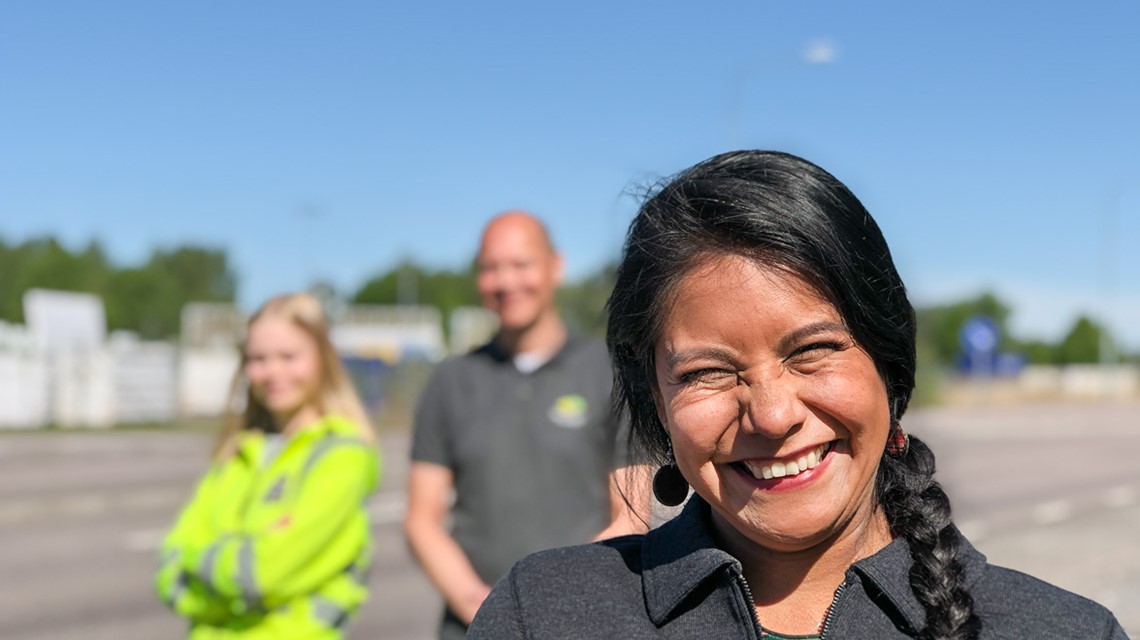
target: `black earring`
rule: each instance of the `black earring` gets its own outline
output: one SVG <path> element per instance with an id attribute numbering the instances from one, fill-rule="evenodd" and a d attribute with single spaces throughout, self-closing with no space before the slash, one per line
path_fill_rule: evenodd
<path id="1" fill-rule="evenodd" d="M 669 507 L 674 507 L 683 503 L 688 496 L 689 490 L 689 485 L 676 464 L 670 447 L 668 454 L 670 462 L 657 470 L 653 479 L 653 493 L 657 500 L 662 504 Z"/>

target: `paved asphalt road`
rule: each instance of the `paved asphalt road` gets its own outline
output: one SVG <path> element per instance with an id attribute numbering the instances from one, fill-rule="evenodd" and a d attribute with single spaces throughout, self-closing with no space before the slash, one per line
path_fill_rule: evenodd
<path id="1" fill-rule="evenodd" d="M 155 601 L 150 586 L 157 542 L 204 465 L 208 440 L 200 434 L 144 432 L 0 434 L 0 638 L 7 640 L 115 640 L 179 638 L 183 625 Z M 928 439 L 939 456 L 939 475 L 954 500 L 957 521 L 992 561 L 1032 573 L 1101 602 L 1114 611 L 1134 638 L 1140 639 L 1140 545 L 1140 403 L 1117 403 L 999 408 L 933 409 L 909 413 L 907 427 Z M 399 531 L 407 438 L 403 434 L 385 436 L 386 481 L 372 504 L 377 561 L 372 580 L 373 600 L 351 630 L 352 639 L 420 640 L 430 638 L 440 602 L 407 555 Z"/>

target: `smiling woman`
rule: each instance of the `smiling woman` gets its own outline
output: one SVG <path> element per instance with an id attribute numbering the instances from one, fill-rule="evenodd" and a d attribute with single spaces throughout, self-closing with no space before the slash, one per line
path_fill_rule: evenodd
<path id="1" fill-rule="evenodd" d="M 928 639 L 1126 637 L 1105 608 L 1025 575 L 988 564 L 952 524 L 949 499 L 934 479 L 934 455 L 922 441 L 905 435 L 901 423 L 915 383 L 915 316 L 880 229 L 853 194 L 834 177 L 807 161 L 778 152 L 743 151 L 716 156 L 677 175 L 645 203 L 631 224 L 609 309 L 608 341 L 621 400 L 631 411 L 632 437 L 661 464 L 655 488 L 689 484 L 695 492 L 678 517 L 647 534 L 536 554 L 524 560 L 496 587 L 470 628 L 473 638 L 919 638 Z"/>
<path id="2" fill-rule="evenodd" d="M 156 585 L 160 598 L 178 614 L 188 619 L 190 639 L 239 640 L 307 638 L 333 640 L 343 637 L 343 627 L 368 596 L 365 578 L 370 560 L 370 529 L 364 500 L 375 489 L 380 468 L 371 427 L 328 336 L 327 326 L 319 301 L 309 294 L 287 294 L 270 299 L 250 320 L 234 387 L 235 402 L 243 400 L 219 437 L 211 467 L 164 542 Z"/>
<path id="3" fill-rule="evenodd" d="M 853 340 L 834 307 L 803 280 L 781 269 L 769 269 L 738 255 L 707 256 L 679 282 L 655 349 L 659 415 L 670 436 L 679 470 L 699 494 L 715 505 L 713 525 L 737 558 L 749 551 L 752 542 L 772 550 L 794 552 L 814 548 L 834 536 L 844 544 L 857 543 L 884 546 L 891 538 L 882 512 L 873 508 L 874 477 L 886 440 L 890 419 L 886 391 L 870 356 Z M 779 616 L 780 603 L 764 619 Z"/>

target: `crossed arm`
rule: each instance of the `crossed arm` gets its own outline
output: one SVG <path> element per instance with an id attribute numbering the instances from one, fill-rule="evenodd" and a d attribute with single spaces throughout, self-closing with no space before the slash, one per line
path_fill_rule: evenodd
<path id="1" fill-rule="evenodd" d="M 310 593 L 353 563 L 359 550 L 354 546 L 331 544 L 353 518 L 364 518 L 358 507 L 370 491 L 377 473 L 374 451 L 361 445 L 334 449 L 311 470 L 287 519 L 266 530 L 219 530 L 211 525 L 209 485 L 215 478 L 207 476 L 164 543 L 155 586 L 161 599 L 178 613 L 193 620 L 216 622 L 253 610 L 271 608 L 302 594 Z"/>

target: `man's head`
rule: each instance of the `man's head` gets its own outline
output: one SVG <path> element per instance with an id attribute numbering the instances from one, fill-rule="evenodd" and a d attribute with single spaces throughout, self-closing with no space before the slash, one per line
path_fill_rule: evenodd
<path id="1" fill-rule="evenodd" d="M 503 331 L 522 332 L 535 325 L 548 314 L 555 313 L 554 294 L 562 279 L 562 259 L 554 249 L 544 225 L 531 214 L 520 211 L 508 211 L 493 218 L 485 227 L 476 261 L 477 283 L 483 306 L 497 314 Z"/>

